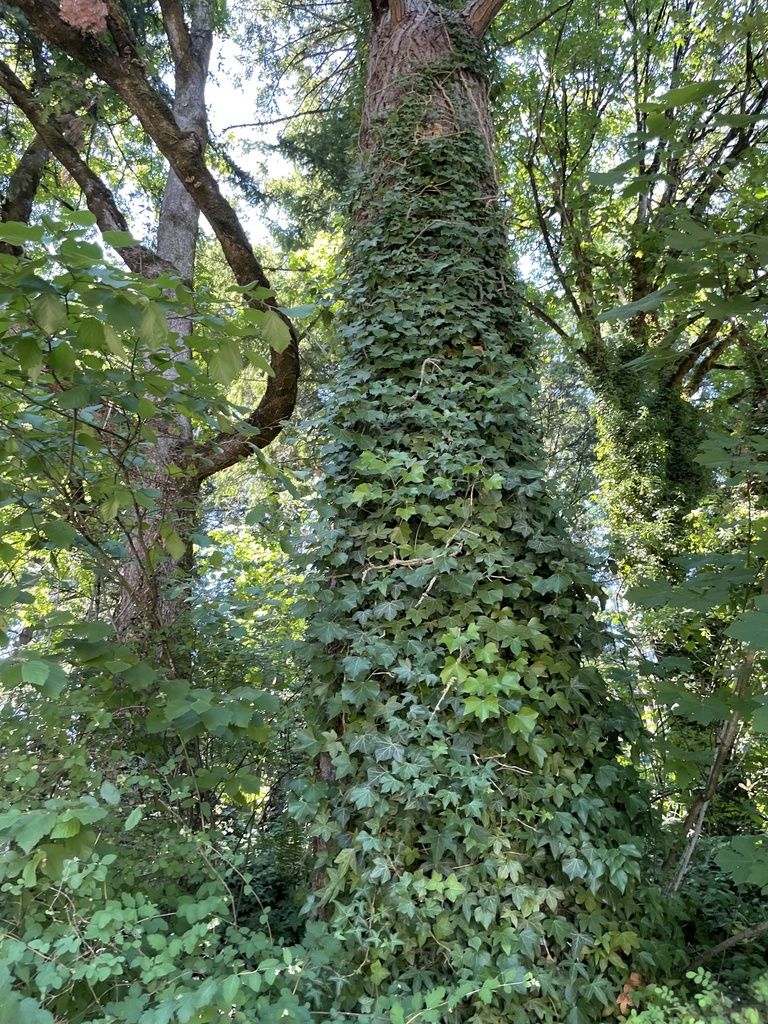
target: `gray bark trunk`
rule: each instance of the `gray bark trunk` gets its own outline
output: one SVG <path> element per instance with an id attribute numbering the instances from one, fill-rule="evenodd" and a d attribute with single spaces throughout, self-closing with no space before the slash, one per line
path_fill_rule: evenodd
<path id="1" fill-rule="evenodd" d="M 159 420 L 153 424 L 158 436 L 153 468 L 142 473 L 141 483 L 162 493 L 150 521 L 128 538 L 128 557 L 122 574 L 120 598 L 115 618 L 118 633 L 123 636 L 168 629 L 179 618 L 182 576 L 191 569 L 191 549 L 181 565 L 169 556 L 158 562 L 150 556 L 159 543 L 159 524 L 171 522 L 178 535 L 186 540 L 195 517 L 199 490 L 198 476 L 191 474 L 173 476 L 169 469 L 188 465 L 192 454 L 192 431 L 188 418 L 179 415 L 174 421 Z M 174 115 L 180 129 L 194 134 L 204 148 L 207 138 L 207 121 L 205 93 L 212 43 L 212 11 L 208 0 L 197 0 L 191 7 L 189 28 L 185 25 L 180 8 L 167 0 L 163 5 L 167 31 L 175 63 Z M 158 226 L 157 253 L 161 260 L 172 265 L 186 282 L 193 284 L 200 211 L 194 199 L 171 168 L 168 175 Z M 191 323 L 188 317 L 169 317 L 168 328 L 182 339 L 191 333 Z M 182 345 L 177 354 L 178 359 L 189 359 L 189 349 Z M 165 375 L 176 377 L 172 367 Z"/>

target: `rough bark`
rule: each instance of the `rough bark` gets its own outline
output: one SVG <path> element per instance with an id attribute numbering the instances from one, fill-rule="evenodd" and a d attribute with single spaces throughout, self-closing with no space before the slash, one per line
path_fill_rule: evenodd
<path id="1" fill-rule="evenodd" d="M 194 473 L 175 476 L 172 470 L 187 466 L 194 457 L 191 422 L 181 415 L 172 420 L 157 420 L 153 425 L 157 434 L 153 467 L 142 474 L 141 485 L 155 489 L 161 496 L 148 522 L 128 538 L 128 558 L 122 570 L 121 593 L 114 621 L 119 635 L 126 636 L 147 625 L 152 633 L 169 629 L 184 611 L 179 587 L 173 589 L 174 577 L 181 577 L 191 566 L 191 554 L 179 565 L 168 555 L 160 561 L 152 557 L 160 541 L 158 527 L 169 522 L 184 541 L 194 525 L 197 509 L 200 482 Z M 191 8 L 188 28 L 181 5 L 172 0 L 163 0 L 162 11 L 174 61 L 174 96 L 173 115 L 180 129 L 200 138 L 204 158 L 207 127 L 205 93 L 212 43 L 212 8 L 207 0 L 195 0 Z M 158 224 L 157 253 L 160 260 L 172 266 L 189 284 L 193 283 L 200 211 L 197 203 L 171 168 L 168 173 Z M 176 316 L 168 318 L 168 328 L 182 340 L 190 334 L 193 326 L 188 316 Z M 174 361 L 190 359 L 190 349 L 183 342 L 174 352 Z M 173 380 L 177 375 L 173 365 L 163 375 Z"/>
<path id="2" fill-rule="evenodd" d="M 37 135 L 24 152 L 9 180 L 5 198 L 0 209 L 0 221 L 28 223 L 36 194 L 43 176 L 50 153 L 42 139 Z M 0 242 L 0 252 L 19 256 L 22 251 L 19 247 Z"/>
<path id="3" fill-rule="evenodd" d="M 8 65 L 0 60 L 0 86 L 33 126 L 42 142 L 54 157 L 69 173 L 82 190 L 89 209 L 96 217 L 99 228 L 103 231 L 129 231 L 128 221 L 118 207 L 111 192 L 99 176 L 94 173 L 80 154 L 76 145 L 67 136 L 66 126 L 40 106 L 32 93 Z M 153 278 L 175 269 L 174 265 L 160 259 L 156 252 L 142 245 L 119 248 L 120 255 L 131 271 Z"/>
<path id="4" fill-rule="evenodd" d="M 176 176 L 208 221 L 239 284 L 270 288 L 270 283 L 233 208 L 222 194 L 204 158 L 205 135 L 197 128 L 185 130 L 179 126 L 173 112 L 150 83 L 146 69 L 118 4 L 112 0 L 108 4 L 107 24 L 112 46 L 106 45 L 99 37 L 79 30 L 62 20 L 56 0 L 21 0 L 16 4 L 49 45 L 60 49 L 84 63 L 118 94 L 137 118 L 168 161 Z M 291 343 L 283 352 L 272 351 L 270 361 L 273 372 L 260 405 L 247 420 L 256 432 L 247 437 L 223 434 L 201 452 L 200 479 L 234 464 L 271 442 L 280 432 L 295 407 L 299 367 L 298 334 L 290 320 L 283 316 L 291 335 Z M 177 45 L 181 37 L 180 7 L 170 2 L 165 5 L 169 19 L 169 31 L 176 34 Z M 256 308 L 277 307 L 274 299 L 251 302 Z"/>
<path id="5" fill-rule="evenodd" d="M 598 675 L 581 664 L 599 649 L 589 577 L 562 526 L 546 486 L 530 410 L 534 383 L 521 299 L 510 263 L 505 219 L 495 175 L 483 56 L 478 38 L 488 10 L 472 19 L 436 2 L 406 0 L 374 7 L 357 192 L 351 209 L 339 379 L 329 410 L 327 463 L 320 499 L 334 517 L 318 531 L 306 660 L 311 683 L 307 745 L 317 756 L 315 776 L 300 791 L 293 811 L 312 826 L 319 872 L 315 897 L 346 946 L 345 988 L 335 1006 L 354 1012 L 356 999 L 400 1001 L 405 1020 L 419 1015 L 418 993 L 445 987 L 448 1021 L 566 1019 L 568 1001 L 580 1020 L 599 1019 L 603 1009 L 593 989 L 571 953 L 577 942 L 594 947 L 611 928 L 629 931 L 633 907 L 643 904 L 639 847 L 631 841 L 631 817 L 648 812 L 632 769 L 617 763 L 619 721 Z M 487 977 L 494 992 L 479 1000 L 477 979 Z M 628 970 L 616 974 L 617 993 Z"/>

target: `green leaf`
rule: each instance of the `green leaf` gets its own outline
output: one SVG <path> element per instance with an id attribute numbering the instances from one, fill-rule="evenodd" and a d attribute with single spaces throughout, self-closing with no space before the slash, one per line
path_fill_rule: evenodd
<path id="1" fill-rule="evenodd" d="M 376 699 L 380 692 L 380 688 L 376 682 L 372 680 L 363 680 L 361 681 L 347 681 L 342 686 L 342 699 L 357 706 L 363 705 Z"/>
<path id="2" fill-rule="evenodd" d="M 181 561 L 185 556 L 187 551 L 187 547 L 185 543 L 176 531 L 171 529 L 161 531 L 164 545 L 170 556 L 176 561 Z"/>
<path id="3" fill-rule="evenodd" d="M 312 315 L 316 311 L 317 307 L 316 303 L 310 303 L 288 308 L 278 307 L 279 311 L 283 313 L 291 319 L 297 319 L 305 318 Z"/>
<path id="4" fill-rule="evenodd" d="M 153 302 L 149 302 L 143 313 L 138 333 L 140 339 L 151 348 L 156 349 L 162 346 L 168 338 L 168 327 L 165 315 L 161 307 Z"/>
<path id="5" fill-rule="evenodd" d="M 117 332 L 110 324 L 103 324 L 103 338 L 109 351 L 115 355 L 123 359 L 127 358 L 127 352 Z"/>
<path id="6" fill-rule="evenodd" d="M 31 337 L 22 337 L 16 340 L 14 348 L 22 371 L 28 375 L 33 382 L 37 380 L 44 363 L 44 356 L 43 352 L 35 339 Z"/>
<path id="7" fill-rule="evenodd" d="M 274 371 L 270 365 L 262 356 L 252 349 L 244 349 L 244 357 L 257 369 L 274 378 Z"/>
<path id="8" fill-rule="evenodd" d="M 641 104 L 640 109 L 647 107 L 661 107 L 666 108 L 683 106 L 701 101 L 711 95 L 721 92 L 724 84 L 723 80 L 713 80 L 708 82 L 698 82 L 672 89 L 661 95 L 653 98 L 648 104 Z"/>
<path id="9" fill-rule="evenodd" d="M 22 664 L 21 673 L 23 681 L 38 686 L 42 686 L 46 681 L 50 672 L 50 666 L 46 662 L 40 661 L 27 661 Z"/>
<path id="10" fill-rule="evenodd" d="M 105 242 L 115 248 L 130 247 L 142 244 L 134 238 L 129 231 L 111 230 L 101 232 Z"/>
<path id="11" fill-rule="evenodd" d="M 68 211 L 66 215 L 67 220 L 73 225 L 81 227 L 92 227 L 96 225 L 97 219 L 95 215 L 89 210 L 75 210 L 73 211 Z"/>
<path id="12" fill-rule="evenodd" d="M 61 392 L 56 396 L 58 406 L 62 409 L 68 410 L 84 408 L 93 404 L 93 395 L 90 387 L 84 384 L 80 384 Z"/>
<path id="13" fill-rule="evenodd" d="M 31 226 L 24 223 L 10 221 L 0 224 L 0 240 L 15 246 L 23 246 L 28 243 L 34 243 L 38 244 L 43 241 L 44 233 L 44 229 L 40 226 Z"/>
<path id="14" fill-rule="evenodd" d="M 349 679 L 356 680 L 362 679 L 371 669 L 371 663 L 367 658 L 353 655 L 343 658 L 342 663 L 343 669 L 345 674 Z"/>
<path id="15" fill-rule="evenodd" d="M 42 524 L 41 532 L 50 543 L 56 547 L 63 550 L 68 550 L 73 544 L 78 535 L 74 527 L 70 524 L 64 521 L 53 521 Z"/>
<path id="16" fill-rule="evenodd" d="M 43 837 L 49 834 L 56 824 L 58 815 L 52 811 L 32 811 L 22 816 L 20 827 L 16 830 L 15 841 L 28 854 L 39 842 Z"/>
<path id="17" fill-rule="evenodd" d="M 125 831 L 129 831 L 133 830 L 143 817 L 143 812 L 141 808 L 137 807 L 131 811 L 125 823 Z"/>
<path id="18" fill-rule="evenodd" d="M 239 975 L 233 973 L 223 982 L 222 989 L 222 995 L 225 1003 L 229 1004 L 233 1003 L 237 996 L 240 989 L 241 983 Z"/>
<path id="19" fill-rule="evenodd" d="M 241 372 L 244 364 L 238 339 L 233 338 L 223 339 L 218 349 L 208 358 L 208 373 L 214 381 L 226 386 Z"/>
<path id="20" fill-rule="evenodd" d="M 627 321 L 638 313 L 650 311 L 656 309 L 666 301 L 674 285 L 670 283 L 658 290 L 652 292 L 640 299 L 622 306 L 602 312 L 595 318 L 600 322 Z"/>
<path id="21" fill-rule="evenodd" d="M 48 334 L 52 335 L 65 328 L 68 323 L 68 315 L 66 305 L 58 296 L 50 293 L 44 293 L 38 297 L 32 305 L 31 314 L 35 322 Z"/>
<path id="22" fill-rule="evenodd" d="M 116 806 L 119 805 L 121 797 L 119 792 L 112 782 L 105 780 L 102 784 L 99 791 L 101 796 L 104 801 L 112 806 Z"/>
<path id="23" fill-rule="evenodd" d="M 291 333 L 289 327 L 278 313 L 269 310 L 262 324 L 262 333 L 265 340 L 273 350 L 279 353 L 283 352 L 291 344 Z"/>
<path id="24" fill-rule="evenodd" d="M 747 611 L 738 617 L 725 631 L 726 635 L 738 640 L 745 642 L 754 650 L 768 651 L 768 611 Z"/>

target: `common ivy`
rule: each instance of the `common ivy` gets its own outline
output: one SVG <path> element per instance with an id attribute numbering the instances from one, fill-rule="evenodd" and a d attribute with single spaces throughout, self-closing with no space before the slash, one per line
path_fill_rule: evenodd
<path id="1" fill-rule="evenodd" d="M 639 731 L 632 713 L 612 700 L 590 662 L 603 642 L 595 622 L 596 594 L 583 558 L 561 529 L 545 483 L 530 408 L 536 386 L 518 288 L 508 260 L 507 229 L 486 144 L 465 86 L 471 47 L 465 45 L 409 77 L 394 111 L 370 130 L 353 200 L 338 383 L 323 426 L 329 436 L 319 506 L 324 516 L 310 556 L 316 568 L 309 640 L 302 653 L 311 680 L 305 751 L 318 761 L 316 776 L 295 785 L 294 813 L 311 827 L 323 876 L 311 906 L 344 941 L 348 959 L 331 997 L 335 1007 L 389 1013 L 390 1020 L 588 1022 L 614 1001 L 630 965 L 651 965 L 637 933 L 640 920 L 656 913 L 646 880 L 641 840 L 649 815 L 647 796 L 619 752 Z M 424 1001 L 440 990 L 440 1008 L 429 1011 Z"/>

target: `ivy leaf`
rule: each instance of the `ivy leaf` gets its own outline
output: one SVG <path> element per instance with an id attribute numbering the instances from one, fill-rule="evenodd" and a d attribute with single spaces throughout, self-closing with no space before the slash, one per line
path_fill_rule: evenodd
<path id="1" fill-rule="evenodd" d="M 571 855 L 563 860 L 562 864 L 563 870 L 567 877 L 572 880 L 578 878 L 585 878 L 588 870 L 586 863 L 575 855 Z"/>
<path id="2" fill-rule="evenodd" d="M 380 692 L 380 688 L 375 681 L 368 679 L 369 680 L 351 681 L 345 682 L 342 687 L 342 699 L 355 705 L 360 706 L 376 699 Z"/>
<path id="3" fill-rule="evenodd" d="M 365 676 L 371 669 L 371 663 L 367 658 L 355 655 L 343 657 L 342 664 L 345 675 L 350 679 L 355 680 L 359 680 Z"/>
<path id="4" fill-rule="evenodd" d="M 382 742 L 375 748 L 374 755 L 377 761 L 384 761 L 388 760 L 399 761 L 403 761 L 404 751 L 404 746 L 393 739 L 389 737 L 384 737 Z"/>

